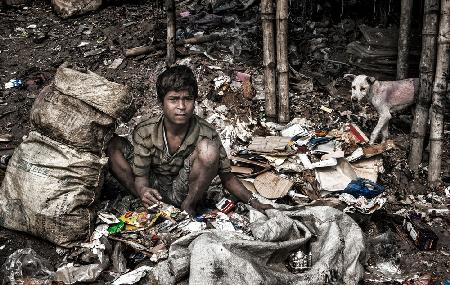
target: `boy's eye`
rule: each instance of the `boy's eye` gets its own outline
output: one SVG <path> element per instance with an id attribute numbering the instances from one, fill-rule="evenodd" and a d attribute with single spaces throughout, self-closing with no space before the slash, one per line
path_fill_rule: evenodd
<path id="1" fill-rule="evenodd" d="M 357 86 L 352 86 L 352 90 L 353 88 L 355 91 L 356 87 Z"/>
<path id="2" fill-rule="evenodd" d="M 362 87 L 361 90 L 361 91 L 365 91 L 366 88 Z"/>

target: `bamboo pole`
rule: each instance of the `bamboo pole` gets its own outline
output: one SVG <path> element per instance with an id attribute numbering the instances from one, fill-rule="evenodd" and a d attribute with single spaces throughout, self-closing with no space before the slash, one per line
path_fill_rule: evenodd
<path id="1" fill-rule="evenodd" d="M 175 0 L 166 0 L 167 25 L 167 44 L 166 65 L 171 67 L 174 63 L 175 65 L 176 55 L 176 48 L 175 50 L 176 42 L 176 25 Z"/>
<path id="2" fill-rule="evenodd" d="M 436 74 L 433 88 L 431 112 L 430 149 L 430 154 L 428 174 L 428 180 L 432 186 L 440 181 L 442 145 L 444 106 L 444 100 L 447 89 L 447 79 L 449 75 L 450 55 L 450 0 L 441 0 L 441 10 L 439 30 L 437 55 Z"/>
<path id="3" fill-rule="evenodd" d="M 211 33 L 213 34 L 204 35 L 196 37 L 193 37 L 176 41 L 176 46 L 181 46 L 187 44 L 199 44 L 213 41 L 221 39 L 228 37 L 222 33 Z M 160 49 L 164 49 L 165 44 L 158 44 L 153 46 L 143 46 L 127 49 L 124 53 L 126 57 L 130 57 L 137 56 L 154 52 Z"/>
<path id="4" fill-rule="evenodd" d="M 399 33 L 398 46 L 397 71 L 397 80 L 404 79 L 408 77 L 408 59 L 410 47 L 409 48 L 410 42 L 409 35 L 410 33 L 411 19 L 413 0 L 401 0 L 401 12 Z"/>
<path id="5" fill-rule="evenodd" d="M 263 43 L 263 55 L 264 77 L 265 103 L 265 110 L 266 116 L 270 119 L 276 118 L 277 111 L 276 108 L 276 84 L 275 69 L 276 65 L 275 58 L 274 27 L 274 22 L 273 24 L 274 17 L 273 8 L 273 4 L 272 0 L 261 0 L 261 17 L 262 21 Z"/>
<path id="6" fill-rule="evenodd" d="M 409 158 L 409 166 L 416 174 L 422 159 L 423 145 L 431 100 L 436 58 L 436 39 L 438 23 L 439 4 L 439 0 L 425 0 L 424 13 L 424 22 L 422 32 L 422 48 L 420 64 L 420 88 L 418 97 L 416 101 L 415 115 L 411 129 L 411 146 Z"/>
<path id="7" fill-rule="evenodd" d="M 288 73 L 289 69 L 288 60 L 288 0 L 277 0 L 276 16 L 277 30 L 277 65 L 278 85 L 279 105 L 278 103 L 279 108 L 278 119 L 280 123 L 285 123 L 289 122 L 289 82 Z"/>

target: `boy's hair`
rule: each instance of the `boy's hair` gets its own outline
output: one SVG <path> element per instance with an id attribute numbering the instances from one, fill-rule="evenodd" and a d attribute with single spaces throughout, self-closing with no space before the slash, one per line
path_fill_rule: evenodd
<path id="1" fill-rule="evenodd" d="M 177 65 L 179 66 L 174 66 L 167 69 L 158 76 L 156 86 L 157 95 L 159 102 L 163 102 L 165 96 L 168 92 L 173 91 L 181 91 L 186 90 L 190 95 L 196 99 L 198 94 L 198 88 L 197 81 L 194 74 L 191 69 L 187 66 L 183 65 Z"/>

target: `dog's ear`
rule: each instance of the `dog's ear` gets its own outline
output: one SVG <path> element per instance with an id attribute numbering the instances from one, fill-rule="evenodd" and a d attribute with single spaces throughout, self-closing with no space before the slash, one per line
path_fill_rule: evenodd
<path id="1" fill-rule="evenodd" d="M 342 77 L 345 79 L 350 82 L 351 82 L 355 79 L 356 75 L 352 74 L 346 74 Z"/>
<path id="2" fill-rule="evenodd" d="M 368 77 L 370 76 L 366 77 L 366 81 L 371 85 L 377 80 L 373 77 Z"/>

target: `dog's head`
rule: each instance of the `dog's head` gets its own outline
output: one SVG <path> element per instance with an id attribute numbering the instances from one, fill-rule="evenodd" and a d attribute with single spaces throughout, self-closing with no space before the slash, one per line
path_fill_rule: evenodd
<path id="1" fill-rule="evenodd" d="M 351 93 L 352 91 L 351 99 L 359 101 L 367 95 L 371 86 L 375 81 L 376 80 L 374 77 L 370 77 L 366 75 L 358 75 L 358 76 L 351 74 L 346 74 L 345 73 L 344 78 L 351 82 L 351 89 L 352 87 Z"/>

